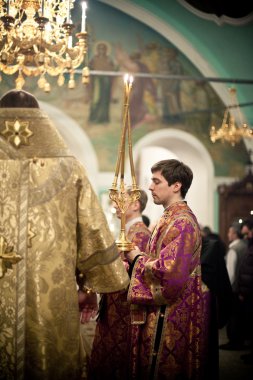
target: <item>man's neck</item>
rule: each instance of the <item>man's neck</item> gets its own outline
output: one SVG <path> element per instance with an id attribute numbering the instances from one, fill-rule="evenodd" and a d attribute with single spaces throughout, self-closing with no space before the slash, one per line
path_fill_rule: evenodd
<path id="1" fill-rule="evenodd" d="M 126 214 L 126 223 L 127 223 L 134 219 L 141 217 L 141 214 L 139 213 L 134 213 L 128 216 Z"/>
<path id="2" fill-rule="evenodd" d="M 172 198 L 174 199 L 170 199 L 167 203 L 168 204 L 164 205 L 164 209 L 166 209 L 172 205 L 173 204 L 181 201 L 185 201 L 184 200 L 181 196 L 176 196 L 174 197 Z"/>

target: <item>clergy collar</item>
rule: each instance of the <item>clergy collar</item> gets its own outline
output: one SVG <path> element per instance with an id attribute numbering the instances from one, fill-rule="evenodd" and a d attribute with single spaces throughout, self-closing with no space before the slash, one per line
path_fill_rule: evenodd
<path id="1" fill-rule="evenodd" d="M 187 204 L 187 201 L 185 200 L 182 200 L 174 202 L 168 206 L 164 209 L 164 212 L 169 211 L 172 207 L 173 209 L 176 205 L 183 204 Z"/>

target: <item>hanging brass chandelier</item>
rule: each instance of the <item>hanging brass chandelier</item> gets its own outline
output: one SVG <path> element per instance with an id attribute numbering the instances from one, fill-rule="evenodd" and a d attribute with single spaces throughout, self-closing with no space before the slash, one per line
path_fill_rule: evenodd
<path id="1" fill-rule="evenodd" d="M 76 68 L 82 64 L 85 58 L 87 51 L 86 10 L 86 2 L 81 3 L 82 9 L 82 15 L 81 30 L 75 35 L 77 39 L 75 46 L 72 46 L 73 37 L 72 32 L 75 27 L 71 19 L 71 10 L 74 6 L 75 0 L 0 0 L 0 73 L 11 75 L 17 73 L 16 84 L 16 89 L 22 89 L 25 83 L 25 76 L 30 77 L 38 77 L 38 86 L 46 92 L 50 92 L 50 84 L 47 79 L 47 76 L 58 77 L 57 83 L 61 87 L 65 81 L 65 73 L 69 74 L 68 88 L 75 88 L 74 72 Z M 84 67 L 82 73 L 82 82 L 87 84 L 89 75 L 88 67 Z"/>
<path id="2" fill-rule="evenodd" d="M 210 132 L 210 139 L 214 144 L 217 140 L 225 141 L 229 143 L 233 146 L 237 143 L 239 143 L 241 139 L 246 138 L 253 138 L 253 131 L 247 124 L 242 122 L 242 117 L 241 113 L 236 94 L 236 88 L 230 88 L 229 92 L 231 104 L 225 109 L 223 120 L 220 128 L 218 129 L 214 126 L 211 127 Z M 229 111 L 233 108 L 235 109 L 233 114 Z M 236 124 L 235 118 L 237 115 L 237 120 L 239 125 Z"/>

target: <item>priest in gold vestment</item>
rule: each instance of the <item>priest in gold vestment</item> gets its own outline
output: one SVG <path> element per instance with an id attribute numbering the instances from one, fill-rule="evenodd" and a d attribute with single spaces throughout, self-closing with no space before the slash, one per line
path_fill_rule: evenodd
<path id="1" fill-rule="evenodd" d="M 98 293 L 106 293 L 125 289 L 128 285 L 128 277 L 101 207 L 82 165 L 69 152 L 63 140 L 46 115 L 39 109 L 37 101 L 32 95 L 22 91 L 11 91 L 0 99 L 0 299 L 0 379 L 67 380 L 75 380 L 80 379 L 81 360 L 80 319 L 78 300 L 77 283 Z M 81 281 L 76 279 L 77 273 L 82 275 Z"/>

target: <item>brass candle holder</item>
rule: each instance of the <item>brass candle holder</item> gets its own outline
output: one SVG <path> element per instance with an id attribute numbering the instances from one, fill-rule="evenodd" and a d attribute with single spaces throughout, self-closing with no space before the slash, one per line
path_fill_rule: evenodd
<path id="1" fill-rule="evenodd" d="M 126 220 L 126 212 L 129 207 L 129 205 L 140 198 L 140 191 L 136 183 L 135 171 L 134 167 L 132 151 L 132 141 L 130 119 L 129 104 L 130 94 L 133 82 L 133 77 L 126 74 L 124 77 L 124 102 L 123 117 L 122 130 L 118 153 L 114 179 L 109 194 L 109 198 L 117 204 L 121 214 L 121 222 L 120 237 L 115 241 L 120 251 L 129 251 L 134 248 L 133 244 L 127 239 L 125 230 Z M 130 187 L 125 185 L 125 169 L 126 141 L 128 138 L 128 151 L 131 173 L 132 183 Z M 119 174 L 120 172 L 120 179 L 118 185 Z"/>

